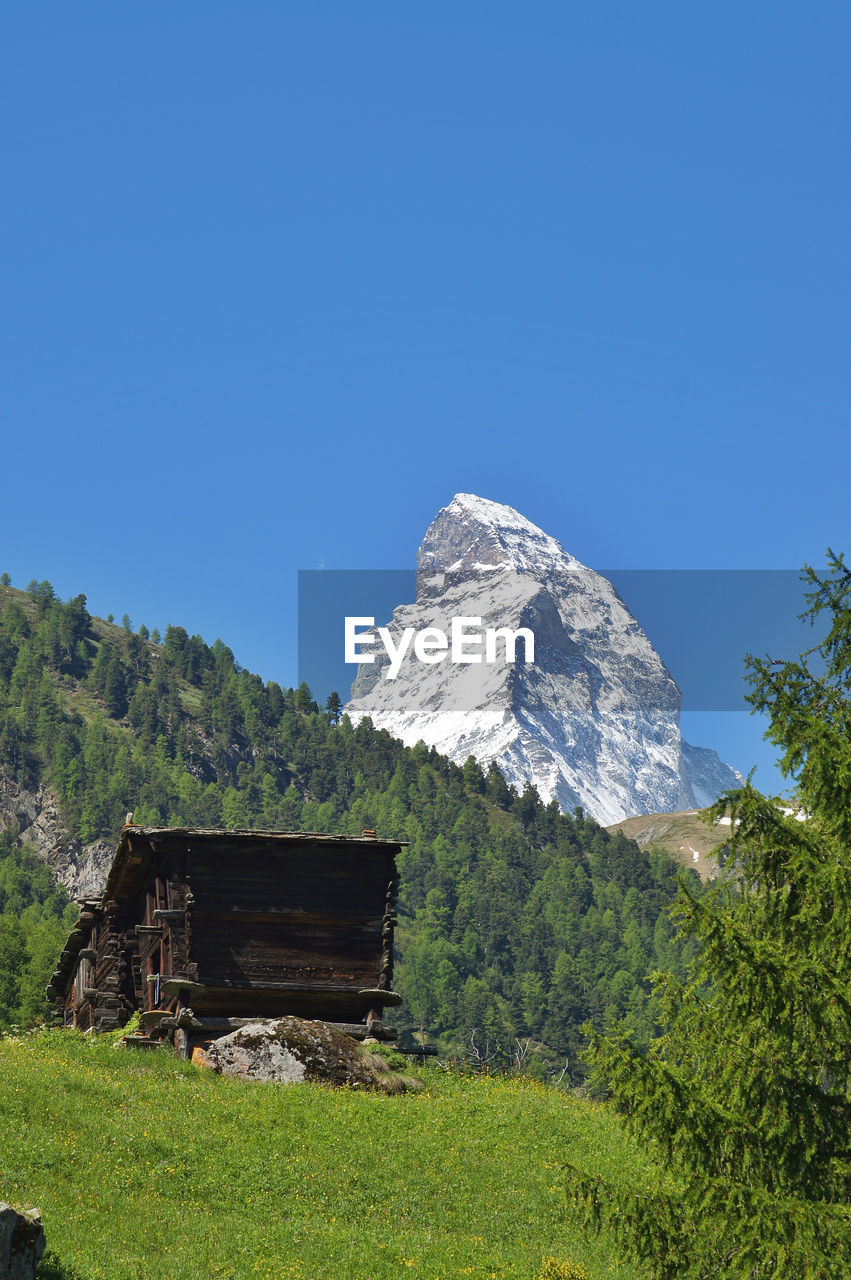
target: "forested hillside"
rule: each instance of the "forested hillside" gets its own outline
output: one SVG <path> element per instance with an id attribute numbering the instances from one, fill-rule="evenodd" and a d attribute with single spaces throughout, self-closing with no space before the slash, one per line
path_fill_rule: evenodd
<path id="1" fill-rule="evenodd" d="M 115 841 L 128 810 L 140 824 L 246 827 L 357 833 L 366 828 L 411 842 L 401 858 L 397 984 L 406 999 L 396 1018 L 401 1032 L 439 1038 L 443 1048 L 509 1054 L 529 1040 L 547 1047 L 547 1056 L 578 1072 L 579 1027 L 588 1017 L 599 1025 L 623 1015 L 642 1039 L 652 1034 L 646 975 L 659 965 L 678 972 L 681 957 L 664 910 L 675 892 L 675 867 L 664 855 L 642 852 L 632 840 L 611 835 L 581 814 L 561 816 L 555 805 L 543 806 L 532 788 L 518 796 L 493 767 L 486 773 L 471 759 L 460 768 L 421 744 L 409 749 L 367 722 L 338 721 L 336 698 L 320 709 L 305 686 L 288 690 L 242 669 L 221 640 L 211 646 L 173 625 L 162 638 L 90 617 L 84 595 L 61 603 L 48 582 L 34 583 L 24 592 L 0 584 L 0 772 L 31 788 L 44 781 L 55 789 L 68 831 L 86 842 L 102 836 Z M 0 993 L 0 1025 L 37 1012 L 31 993 L 52 967 L 42 965 L 47 927 L 57 927 L 63 904 L 37 864 L 7 839 L 1 850 L 5 880 L 29 884 L 30 906 L 0 895 L 4 939 L 16 920 L 18 966 Z"/>

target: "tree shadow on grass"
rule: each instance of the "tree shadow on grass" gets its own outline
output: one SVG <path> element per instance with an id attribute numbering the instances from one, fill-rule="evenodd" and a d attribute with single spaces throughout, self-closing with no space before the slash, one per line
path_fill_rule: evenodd
<path id="1" fill-rule="evenodd" d="M 83 1273 L 69 1263 L 63 1263 L 55 1253 L 48 1251 L 43 1257 L 36 1271 L 36 1280 L 87 1280 Z"/>

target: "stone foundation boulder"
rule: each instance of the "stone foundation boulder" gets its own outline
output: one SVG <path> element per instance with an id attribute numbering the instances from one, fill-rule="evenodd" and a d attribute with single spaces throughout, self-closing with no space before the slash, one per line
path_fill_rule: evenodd
<path id="1" fill-rule="evenodd" d="M 6 1203 L 0 1202 L 0 1280 L 34 1280 L 37 1267 L 45 1248 L 45 1238 L 39 1211 L 34 1209 L 20 1213 Z"/>
<path id="2" fill-rule="evenodd" d="M 287 1084 L 312 1081 L 357 1088 L 376 1088 L 391 1094 L 421 1087 L 418 1080 L 392 1072 L 384 1058 L 327 1023 L 288 1016 L 249 1024 L 193 1052 L 192 1060 L 221 1074 L 247 1080 L 269 1081 Z"/>

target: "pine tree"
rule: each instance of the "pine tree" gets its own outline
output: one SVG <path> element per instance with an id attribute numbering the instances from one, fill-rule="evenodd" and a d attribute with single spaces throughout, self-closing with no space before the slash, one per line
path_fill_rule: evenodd
<path id="1" fill-rule="evenodd" d="M 769 716 L 768 737 L 784 750 L 781 766 L 797 783 L 802 822 L 748 785 L 713 806 L 711 817 L 729 813 L 728 876 L 712 893 L 697 899 L 682 887 L 676 911 L 684 934 L 697 938 L 700 946 L 685 985 L 661 976 L 663 1035 L 642 1054 L 623 1032 L 592 1038 L 589 1054 L 597 1081 L 606 1083 L 617 1109 L 654 1161 L 655 1173 L 644 1188 L 618 1186 L 570 1169 L 568 1192 L 590 1230 L 606 1225 L 628 1256 L 643 1263 L 654 1280 L 769 1280 L 845 1280 L 851 1273 L 851 731 L 851 575 L 841 558 L 829 553 L 829 571 L 822 577 L 806 567 L 810 621 L 824 614 L 831 627 L 825 641 L 795 662 L 749 659 L 752 705 Z M 822 675 L 811 670 L 813 654 L 825 661 Z"/>

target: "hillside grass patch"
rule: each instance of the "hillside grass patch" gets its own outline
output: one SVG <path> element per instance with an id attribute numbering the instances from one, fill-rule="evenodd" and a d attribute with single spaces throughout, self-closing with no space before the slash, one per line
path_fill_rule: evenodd
<path id="1" fill-rule="evenodd" d="M 399 1276 L 493 1280 L 536 1280 L 545 1257 L 585 1267 L 591 1280 L 633 1280 L 635 1272 L 615 1262 L 605 1240 L 587 1244 L 569 1223 L 560 1167 L 568 1159 L 629 1182 L 640 1175 L 635 1156 L 607 1108 L 519 1077 L 455 1076 L 433 1067 L 421 1070 L 422 1091 L 396 1096 L 310 1085 L 283 1087 L 224 1079 L 160 1050 L 143 1053 L 71 1031 L 0 1039 L 0 1199 L 42 1210 L 49 1250 L 40 1274 L 66 1280 L 158 1280 L 162 1277 L 271 1277 L 298 1280 L 398 1280 Z"/>

